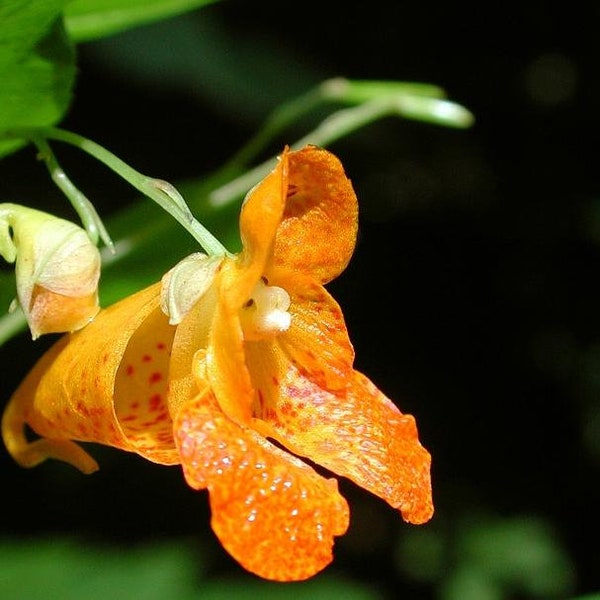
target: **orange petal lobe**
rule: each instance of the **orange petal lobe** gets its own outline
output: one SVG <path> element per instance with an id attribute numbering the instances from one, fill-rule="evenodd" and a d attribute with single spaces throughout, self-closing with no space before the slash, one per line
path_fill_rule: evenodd
<path id="1" fill-rule="evenodd" d="M 347 386 L 347 377 L 352 370 L 354 351 L 349 338 L 342 311 L 338 304 L 321 285 L 298 274 L 293 273 L 286 276 L 279 274 L 273 283 L 289 291 L 291 295 L 290 312 L 292 316 L 290 329 L 276 338 L 276 342 L 283 350 L 287 356 L 287 362 L 291 361 L 305 376 L 318 383 L 320 387 L 331 390 Z"/>
<path id="2" fill-rule="evenodd" d="M 308 146 L 298 151 L 289 153 L 289 170 L 285 209 L 282 221 L 277 231 L 274 261 L 275 265 L 299 272 L 312 275 L 322 283 L 332 280 L 345 269 L 354 250 L 358 225 L 358 202 L 350 181 L 346 176 L 339 160 L 331 153 L 315 146 Z"/>
<path id="3" fill-rule="evenodd" d="M 10 401 L 3 420 L 3 435 L 9 449 L 17 461 L 22 457 L 27 467 L 40 462 L 47 458 L 60 458 L 82 469 L 81 452 L 75 444 L 64 444 L 69 440 L 96 442 L 130 451 L 137 451 L 135 436 L 130 438 L 119 421 L 117 411 L 124 413 L 118 398 L 115 405 L 114 392 L 123 373 L 119 368 L 132 336 L 150 315 L 155 314 L 159 303 L 158 283 L 129 297 L 101 312 L 93 322 L 78 332 L 64 336 L 41 358 L 16 391 Z M 34 453 L 22 432 L 26 424 L 45 440 L 36 440 Z M 177 461 L 177 456 L 171 439 L 171 460 L 165 462 Z M 73 450 L 71 461 L 66 448 Z M 135 350 L 139 354 L 141 350 L 139 343 Z M 132 368 L 138 366 L 129 361 Z"/>
<path id="4" fill-rule="evenodd" d="M 355 371 L 346 391 L 334 393 L 328 392 L 290 367 L 277 392 L 267 395 L 271 400 L 276 399 L 276 403 L 266 414 L 266 420 L 256 420 L 255 427 L 265 435 L 271 435 L 294 453 L 307 457 L 335 473 L 353 480 L 358 485 L 384 499 L 392 506 L 399 509 L 406 521 L 417 524 L 425 522 L 433 515 L 430 474 L 430 455 L 420 444 L 414 419 L 411 415 L 403 415 L 388 398 L 363 375 Z"/>
<path id="5" fill-rule="evenodd" d="M 255 278 L 258 279 L 271 252 L 277 229 L 280 223 L 284 208 L 287 188 L 288 160 L 289 153 L 286 149 L 279 158 L 276 166 L 272 172 L 268 175 L 248 193 L 242 207 L 240 218 L 240 230 L 243 246 L 241 262 L 246 269 L 250 264 L 258 266 L 258 273 Z"/>
<path id="6" fill-rule="evenodd" d="M 333 538 L 347 530 L 349 514 L 346 502 L 339 494 L 336 481 L 324 479 L 308 466 L 274 446 L 251 430 L 236 425 L 220 411 L 212 395 L 206 391 L 181 409 L 175 420 L 175 433 L 187 482 L 192 488 L 209 490 L 213 529 L 227 551 L 246 569 L 264 578 L 281 581 L 295 581 L 311 577 L 331 562 Z"/>

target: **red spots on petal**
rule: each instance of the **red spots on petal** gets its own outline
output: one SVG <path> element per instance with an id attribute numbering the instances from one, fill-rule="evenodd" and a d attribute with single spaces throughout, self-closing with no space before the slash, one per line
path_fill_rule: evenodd
<path id="1" fill-rule="evenodd" d="M 155 394 L 149 398 L 149 409 L 151 412 L 157 410 L 161 407 L 162 403 L 162 395 L 160 394 Z"/>
<path id="2" fill-rule="evenodd" d="M 162 374 L 159 372 L 152 372 L 148 379 L 149 384 L 159 383 L 162 379 Z"/>
<path id="3" fill-rule="evenodd" d="M 297 412 L 294 406 L 291 402 L 284 400 L 279 407 L 279 412 L 285 417 L 289 417 L 294 418 L 297 416 Z"/>
<path id="4" fill-rule="evenodd" d="M 152 361 L 152 357 L 150 355 L 146 354 L 144 356 L 143 354 L 141 361 L 147 363 Z"/>
<path id="5" fill-rule="evenodd" d="M 165 349 L 166 347 L 166 345 L 162 342 L 158 342 L 156 345 L 157 350 L 161 351 Z"/>
<path id="6" fill-rule="evenodd" d="M 136 410 L 140 407 L 140 405 L 138 401 L 135 401 L 131 403 L 130 406 L 131 409 Z"/>
<path id="7" fill-rule="evenodd" d="M 126 366 L 125 372 L 127 376 L 131 376 L 134 374 L 135 370 L 134 366 L 130 364 Z"/>
<path id="8" fill-rule="evenodd" d="M 89 416 L 90 412 L 88 408 L 82 401 L 78 401 L 76 404 L 76 411 L 81 414 L 85 416 Z"/>
<path id="9" fill-rule="evenodd" d="M 272 376 L 272 382 L 277 388 L 279 385 L 279 380 L 276 376 Z"/>

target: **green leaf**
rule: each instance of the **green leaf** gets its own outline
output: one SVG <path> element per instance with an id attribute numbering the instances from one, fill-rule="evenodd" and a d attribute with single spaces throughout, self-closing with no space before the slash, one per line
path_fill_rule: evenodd
<path id="1" fill-rule="evenodd" d="M 333 598 L 344 598 L 344 600 L 376 600 L 382 596 L 375 590 L 355 581 L 326 573 L 321 573 L 311 580 L 291 583 L 283 583 L 244 578 L 231 578 L 215 581 L 209 580 L 202 584 L 201 593 L 198 597 L 204 600 L 219 600 L 233 598 L 237 600 L 253 600 L 257 598 L 265 598 L 269 600 L 287 600 L 291 597 L 295 600 L 329 600 Z"/>
<path id="2" fill-rule="evenodd" d="M 26 598 L 30 600 L 91 600 L 143 598 L 147 600 L 159 600 L 167 598 L 186 600 L 196 598 L 196 578 L 202 569 L 202 559 L 185 540 L 175 540 L 159 545 L 125 547 L 93 545 L 85 545 L 69 539 L 60 538 L 46 539 L 41 538 L 23 542 L 0 540 L 0 552 L 3 558 L 0 562 L 0 598 Z"/>
<path id="3" fill-rule="evenodd" d="M 112 35 L 128 29 L 172 17 L 213 3 L 218 0 L 75 0 L 68 5 L 65 14 L 65 18 L 67 29 L 75 42 L 88 41 Z"/>
<path id="4" fill-rule="evenodd" d="M 75 73 L 75 57 L 72 45 L 65 32 L 60 16 L 66 2 L 62 0 L 31 1 L 3 0 L 0 4 L 0 100 L 0 132 L 19 127 L 35 127 L 53 125 L 63 117 L 70 102 Z M 0 141 L 0 157 L 13 151 L 23 145 L 23 141 Z"/>

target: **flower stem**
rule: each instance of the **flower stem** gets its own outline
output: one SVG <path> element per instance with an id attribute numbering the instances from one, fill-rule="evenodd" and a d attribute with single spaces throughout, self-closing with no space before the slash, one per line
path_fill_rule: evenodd
<path id="1" fill-rule="evenodd" d="M 462 106 L 446 99 L 443 89 L 428 84 L 382 81 L 356 81 L 336 78 L 327 80 L 306 94 L 282 106 L 274 112 L 261 131 L 228 162 L 224 169 L 234 166 L 240 167 L 267 144 L 282 130 L 305 113 L 325 102 L 336 102 L 350 106 L 333 112 L 316 126 L 312 131 L 291 145 L 294 150 L 308 144 L 326 146 L 375 121 L 390 116 L 394 116 L 431 123 L 448 127 L 467 128 L 473 123 L 473 114 Z M 213 206 L 222 206 L 242 196 L 273 168 L 273 159 L 269 159 L 211 192 L 209 200 Z"/>
<path id="2" fill-rule="evenodd" d="M 55 156 L 45 138 L 32 138 L 33 143 L 37 146 L 41 159 L 45 162 L 52 179 L 70 201 L 80 218 L 91 240 L 97 245 L 99 237 L 109 249 L 114 253 L 114 245 L 102 221 L 90 200 L 76 187 L 59 164 Z"/>
<path id="3" fill-rule="evenodd" d="M 153 200 L 180 223 L 198 242 L 209 255 L 227 255 L 227 251 L 221 243 L 205 228 L 195 219 L 185 201 L 175 187 L 168 182 L 141 174 L 108 150 L 95 142 L 72 132 L 51 127 L 16 129 L 3 133 L 1 137 L 8 137 L 28 139 L 38 144 L 40 139 L 52 139 L 72 145 L 87 153 L 101 162 L 121 177 L 141 193 Z"/>

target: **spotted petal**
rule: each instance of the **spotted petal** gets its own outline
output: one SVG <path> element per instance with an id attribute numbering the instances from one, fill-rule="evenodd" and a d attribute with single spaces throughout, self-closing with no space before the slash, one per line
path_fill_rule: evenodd
<path id="1" fill-rule="evenodd" d="M 288 331 L 278 336 L 274 342 L 283 348 L 286 356 L 301 372 L 314 381 L 318 381 L 320 386 L 330 390 L 345 387 L 354 362 L 354 350 L 349 338 L 342 311 L 339 305 L 324 287 L 310 278 L 291 271 L 291 273 L 278 273 L 273 283 L 291 292 L 291 325 Z"/>
<path id="2" fill-rule="evenodd" d="M 269 378 L 263 378 L 262 382 L 266 407 L 263 419 L 256 419 L 253 426 L 264 435 L 273 437 L 295 454 L 305 456 L 338 475 L 348 477 L 360 486 L 387 501 L 392 506 L 401 510 L 404 520 L 417 524 L 425 522 L 431 518 L 433 511 L 430 476 L 430 454 L 420 445 L 414 417 L 402 414 L 391 401 L 363 375 L 355 371 L 351 374 L 347 389 L 332 392 L 322 388 L 309 378 L 303 376 L 291 364 L 278 386 L 268 390 Z M 281 363 L 281 358 L 273 357 L 273 364 Z"/>
<path id="3" fill-rule="evenodd" d="M 357 198 L 340 162 L 333 154 L 315 146 L 308 146 L 298 151 L 289 153 L 289 172 L 287 176 L 286 200 L 283 218 L 277 230 L 274 255 L 274 264 L 299 273 L 309 274 L 320 282 L 325 283 L 337 277 L 347 266 L 355 246 L 358 223 L 358 209 Z"/>
<path id="4" fill-rule="evenodd" d="M 42 357 L 14 394 L 4 414 L 2 427 L 4 440 L 13 457 L 24 466 L 33 466 L 48 458 L 60 458 L 87 472 L 94 470 L 97 465 L 82 449 L 69 440 L 95 442 L 139 453 L 152 461 L 168 464 L 179 463 L 172 436 L 172 425 L 166 409 L 165 396 L 170 350 L 174 328 L 169 326 L 159 307 L 159 287 L 158 283 L 126 299 L 101 312 L 95 320 L 83 330 L 63 337 Z M 26 424 L 43 439 L 31 443 L 27 441 L 23 431 Z"/>
<path id="5" fill-rule="evenodd" d="M 185 477 L 190 486 L 197 489 L 208 488 L 212 513 L 212 527 L 226 550 L 246 569 L 264 578 L 282 581 L 302 580 L 315 574 L 332 561 L 333 538 L 344 533 L 347 529 L 349 515 L 346 501 L 339 494 L 335 480 L 324 479 L 311 468 L 294 457 L 282 451 L 251 430 L 237 425 L 226 417 L 219 408 L 213 395 L 206 389 L 198 397 L 184 406 L 175 419 L 176 442 L 180 450 Z"/>

